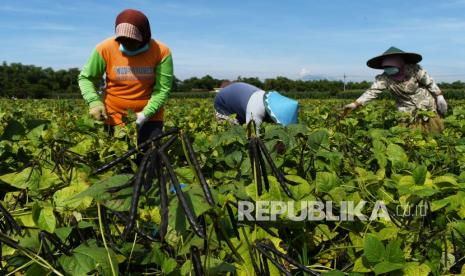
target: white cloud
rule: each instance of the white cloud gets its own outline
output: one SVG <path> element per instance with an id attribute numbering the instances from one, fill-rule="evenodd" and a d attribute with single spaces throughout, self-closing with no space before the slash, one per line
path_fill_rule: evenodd
<path id="1" fill-rule="evenodd" d="M 310 74 L 311 73 L 310 69 L 309 69 L 305 67 L 303 69 L 302 67 L 299 73 L 299 76 L 302 77 Z"/>

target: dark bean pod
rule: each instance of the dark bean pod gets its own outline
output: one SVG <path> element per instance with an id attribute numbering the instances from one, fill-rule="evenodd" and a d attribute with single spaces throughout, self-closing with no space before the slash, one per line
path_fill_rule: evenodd
<path id="1" fill-rule="evenodd" d="M 295 266 L 300 270 L 311 274 L 317 276 L 321 275 L 320 274 L 315 272 L 312 270 L 301 264 L 289 256 L 283 253 L 278 250 L 273 246 L 263 242 L 260 242 L 256 245 L 269 251 L 283 259 L 287 262 Z"/>
<path id="2" fill-rule="evenodd" d="M 282 273 L 287 276 L 292 276 L 292 274 L 283 266 L 264 249 L 260 244 L 256 244 L 256 246 L 255 248 L 265 257 L 272 262 L 275 267 Z"/>
<path id="3" fill-rule="evenodd" d="M 196 220 L 195 214 L 190 208 L 188 204 L 187 200 L 180 186 L 179 182 L 172 166 L 167 156 L 162 152 L 160 147 L 159 154 L 168 172 L 171 182 L 174 186 L 180 204 L 183 209 L 186 216 L 191 226 L 196 234 L 201 238 L 205 239 L 206 237 L 202 228 Z"/>
<path id="4" fill-rule="evenodd" d="M 271 156 L 266 147 L 261 139 L 257 139 L 260 149 L 264 155 L 273 173 L 277 179 L 284 191 L 288 197 L 293 198 L 292 194 L 288 187 L 287 186 L 286 181 L 283 174 L 282 173 L 276 166 Z"/>
<path id="5" fill-rule="evenodd" d="M 192 144 L 189 139 L 188 135 L 185 133 L 183 133 L 182 137 L 187 149 L 189 156 L 189 158 L 191 161 L 197 176 L 207 201 L 210 206 L 215 206 L 215 203 L 209 186 L 201 170 L 201 168 L 194 150 Z"/>
<path id="6" fill-rule="evenodd" d="M 134 227 L 137 216 L 138 204 L 143 181 L 144 179 L 144 174 L 147 163 L 151 154 L 155 150 L 150 150 L 145 154 L 135 178 L 133 189 L 134 190 L 132 196 L 131 205 L 129 213 L 129 219 L 128 223 L 125 227 L 122 236 L 124 240 L 130 233 Z"/>
<path id="7" fill-rule="evenodd" d="M 16 222 L 12 216 L 8 211 L 6 208 L 4 208 L 2 204 L 0 204 L 0 208 L 1 214 L 2 212 L 4 216 L 6 221 L 12 229 L 14 229 L 18 235 L 21 235 L 22 229 Z"/>
<path id="8" fill-rule="evenodd" d="M 260 165 L 261 171 L 261 173 L 263 177 L 264 185 L 266 190 L 269 191 L 269 186 L 270 188 L 269 181 L 267 175 L 267 171 L 265 162 L 259 146 L 258 147 L 257 145 L 258 155 L 258 160 Z M 258 143 L 256 144 L 258 145 Z"/>
<path id="9" fill-rule="evenodd" d="M 168 226 L 168 215 L 169 217 L 168 209 L 169 211 L 168 204 L 169 204 L 167 192 L 166 179 L 165 173 L 162 167 L 161 162 L 161 158 L 157 152 L 156 167 L 158 178 L 160 198 L 160 213 L 161 221 L 159 230 L 159 234 L 162 241 L 163 240 L 167 232 Z"/>
<path id="10" fill-rule="evenodd" d="M 72 255 L 70 251 L 71 249 L 62 242 L 54 233 L 52 234 L 45 231 L 41 231 L 40 234 L 41 239 L 47 240 L 55 246 L 55 249 L 57 249 L 63 252 L 65 255 L 70 256 Z"/>
<path id="11" fill-rule="evenodd" d="M 201 263 L 200 253 L 197 247 L 195 246 L 191 246 L 190 249 L 191 256 L 191 260 L 193 264 L 194 270 L 196 276 L 201 276 L 205 275 L 205 273 L 203 267 Z"/>
<path id="12" fill-rule="evenodd" d="M 258 155 L 260 152 L 257 148 L 257 138 L 252 137 L 250 140 L 251 145 L 252 157 L 254 159 L 253 163 L 253 167 L 254 177 L 256 177 L 257 187 L 257 192 L 259 196 L 261 196 L 263 192 L 262 191 L 262 173 Z"/>
<path id="13" fill-rule="evenodd" d="M 42 251 L 45 256 L 46 260 L 50 263 L 54 265 L 56 264 L 55 259 L 47 241 L 46 236 L 44 231 L 43 231 L 39 233 L 39 240 L 41 241 L 42 247 Z"/>
<path id="14" fill-rule="evenodd" d="M 152 143 L 161 139 L 167 136 L 175 134 L 179 132 L 178 128 L 173 128 L 169 130 L 164 132 L 159 135 L 155 135 L 139 145 L 138 148 L 134 148 L 128 151 L 123 155 L 122 156 L 115 159 L 95 170 L 91 175 L 96 175 L 101 173 L 128 159 L 129 157 L 143 149 Z"/>
<path id="15" fill-rule="evenodd" d="M 256 275 L 263 275 L 263 272 L 258 265 L 256 261 L 256 259 L 254 255 L 254 251 L 253 250 L 249 248 L 249 253 L 251 258 L 250 258 Z"/>
<path id="16" fill-rule="evenodd" d="M 226 209 L 233 229 L 234 231 L 235 236 L 240 240 L 240 236 L 238 231 L 238 227 L 236 217 L 235 217 L 232 209 L 229 202 L 226 205 Z"/>
<path id="17" fill-rule="evenodd" d="M 105 236 L 107 236 L 108 240 L 109 243 L 112 248 L 115 248 L 115 244 L 112 234 L 111 236 L 110 225 L 108 221 L 106 207 L 102 205 L 101 208 L 101 216 L 104 233 Z"/>

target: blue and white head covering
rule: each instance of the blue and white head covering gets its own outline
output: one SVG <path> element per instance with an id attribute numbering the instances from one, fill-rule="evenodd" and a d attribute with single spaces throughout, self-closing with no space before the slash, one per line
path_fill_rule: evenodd
<path id="1" fill-rule="evenodd" d="M 299 106 L 298 101 L 284 96 L 276 91 L 269 91 L 264 98 L 264 104 L 267 112 L 275 123 L 277 123 L 286 126 L 290 124 L 294 124 L 298 122 L 298 110 Z"/>

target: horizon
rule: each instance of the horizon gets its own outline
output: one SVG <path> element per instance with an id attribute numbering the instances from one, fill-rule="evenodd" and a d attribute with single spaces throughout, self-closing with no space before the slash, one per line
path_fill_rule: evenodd
<path id="1" fill-rule="evenodd" d="M 330 2 L 297 0 L 284 2 L 280 1 L 238 1 L 231 3 L 208 1 L 185 2 L 132 0 L 122 3 L 115 3 L 107 0 L 94 3 L 88 0 L 74 4 L 63 1 L 49 1 L 28 0 L 0 6 L 4 16 L 0 18 L 1 34 L 4 39 L 0 59 L 9 63 L 19 63 L 57 70 L 82 67 L 97 43 L 113 35 L 115 17 L 122 9 L 131 8 L 142 10 L 150 20 L 153 38 L 161 40 L 169 46 L 173 54 L 176 77 L 182 80 L 209 75 L 219 79 L 234 79 L 238 77 L 257 77 L 261 80 L 282 76 L 294 80 L 310 75 L 329 79 L 353 81 L 372 81 L 380 71 L 368 68 L 365 64 L 367 60 L 382 53 L 391 46 L 395 46 L 407 52 L 415 52 L 424 56 L 421 64 L 437 82 L 465 81 L 465 37 L 464 0 L 434 1 L 406 1 L 394 0 L 387 3 L 381 0 L 352 2 L 340 0 Z"/>

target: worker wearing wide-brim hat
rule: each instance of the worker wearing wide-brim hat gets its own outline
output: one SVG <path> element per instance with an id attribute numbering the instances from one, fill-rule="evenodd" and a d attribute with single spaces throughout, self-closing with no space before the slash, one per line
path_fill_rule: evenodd
<path id="1" fill-rule="evenodd" d="M 214 102 L 214 107 L 216 111 L 216 116 L 217 120 L 226 120 L 241 124 L 248 123 L 252 120 L 254 120 L 258 128 L 263 121 L 270 121 L 285 126 L 298 122 L 298 112 L 299 106 L 298 101 L 289 98 L 282 95 L 276 91 L 272 91 L 266 92 L 255 86 L 242 82 L 233 82 L 220 90 L 216 96 Z M 235 119 L 229 116 L 235 114 Z"/>
<path id="2" fill-rule="evenodd" d="M 402 112 L 408 112 L 414 116 L 418 110 L 431 111 L 444 115 L 447 111 L 447 103 L 440 89 L 435 82 L 421 66 L 417 64 L 423 59 L 420 54 L 405 52 L 395 47 L 391 47 L 380 55 L 368 60 L 367 64 L 370 68 L 385 70 L 382 74 L 376 76 L 375 81 L 369 89 L 365 92 L 354 102 L 345 106 L 345 109 L 354 109 L 365 104 L 374 99 L 384 90 L 389 90 L 394 96 L 396 100 L 398 110 Z M 437 132 L 442 131 L 443 127 L 442 120 L 437 116 L 433 118 L 425 118 L 424 124 L 427 129 Z"/>

